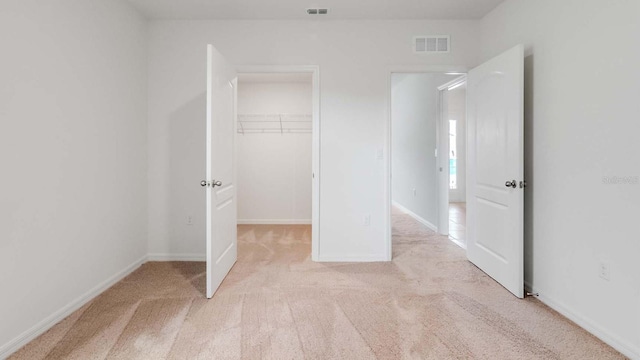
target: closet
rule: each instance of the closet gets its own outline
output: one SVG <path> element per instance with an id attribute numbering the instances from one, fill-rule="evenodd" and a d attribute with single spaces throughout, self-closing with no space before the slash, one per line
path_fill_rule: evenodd
<path id="1" fill-rule="evenodd" d="M 238 80 L 237 131 L 238 217 L 238 224 L 311 224 L 312 188 L 312 83 L 311 74 L 280 74 L 240 74 Z"/>

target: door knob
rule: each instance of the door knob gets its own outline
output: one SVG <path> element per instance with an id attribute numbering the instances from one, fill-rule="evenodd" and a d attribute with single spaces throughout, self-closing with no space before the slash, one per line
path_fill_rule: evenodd
<path id="1" fill-rule="evenodd" d="M 204 187 L 208 186 L 208 182 L 206 180 L 202 180 L 200 184 L 203 188 Z"/>
<path id="2" fill-rule="evenodd" d="M 511 180 L 513 181 L 507 181 L 505 184 L 506 187 L 510 187 L 515 188 L 517 187 L 517 183 L 516 180 Z"/>
<path id="3" fill-rule="evenodd" d="M 219 186 L 218 187 L 222 186 L 222 182 L 220 181 L 213 180 L 212 184 L 212 188 L 213 187 Z"/>

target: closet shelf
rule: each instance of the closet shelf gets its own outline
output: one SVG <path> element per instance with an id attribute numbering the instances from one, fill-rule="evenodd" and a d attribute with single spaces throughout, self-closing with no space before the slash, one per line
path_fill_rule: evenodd
<path id="1" fill-rule="evenodd" d="M 241 134 L 252 133 L 308 133 L 312 132 L 312 114 L 239 114 L 237 118 L 237 132 Z"/>

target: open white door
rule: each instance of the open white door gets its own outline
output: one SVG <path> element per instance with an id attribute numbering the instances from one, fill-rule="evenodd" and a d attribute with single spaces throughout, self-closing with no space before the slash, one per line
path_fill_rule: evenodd
<path id="1" fill-rule="evenodd" d="M 237 78 L 235 70 L 211 44 L 207 46 L 207 99 L 206 122 L 206 178 L 201 185 L 206 186 L 206 285 L 206 293 L 208 298 L 212 297 L 230 270 L 237 260 L 237 208 L 235 178 L 235 142 Z"/>
<path id="2" fill-rule="evenodd" d="M 524 167 L 523 132 L 524 100 L 524 48 L 520 45 L 470 71 L 468 75 L 467 106 L 468 145 L 467 204 L 467 255 L 469 260 L 519 298 L 524 297 L 524 267 L 523 244 Z"/>

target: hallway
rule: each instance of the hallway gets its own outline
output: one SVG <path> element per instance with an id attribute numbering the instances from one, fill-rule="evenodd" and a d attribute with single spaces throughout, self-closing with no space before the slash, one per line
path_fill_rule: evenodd
<path id="1" fill-rule="evenodd" d="M 455 242 L 466 247 L 466 203 L 453 202 L 449 204 L 449 238 Z"/>

